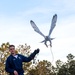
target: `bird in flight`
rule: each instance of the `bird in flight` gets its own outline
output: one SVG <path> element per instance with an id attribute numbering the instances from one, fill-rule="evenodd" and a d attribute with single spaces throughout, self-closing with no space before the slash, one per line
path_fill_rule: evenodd
<path id="1" fill-rule="evenodd" d="M 46 37 L 39 29 L 34 22 L 35 21 L 30 20 L 30 23 L 34 30 L 35 31 L 40 34 L 40 35 L 44 37 L 44 40 L 40 42 L 42 43 L 43 43 L 43 41 L 46 46 L 47 47 L 48 47 L 47 42 L 48 40 L 50 43 L 50 47 L 52 47 L 52 41 L 50 41 L 56 38 L 51 38 L 51 34 L 56 25 L 57 19 L 57 14 L 54 14 L 52 19 L 50 28 L 49 33 Z"/>

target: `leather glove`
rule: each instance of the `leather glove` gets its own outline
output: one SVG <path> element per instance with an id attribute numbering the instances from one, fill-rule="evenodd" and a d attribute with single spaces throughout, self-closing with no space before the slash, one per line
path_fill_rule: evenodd
<path id="1" fill-rule="evenodd" d="M 39 48 L 35 50 L 34 53 L 34 54 L 38 54 L 40 50 Z"/>

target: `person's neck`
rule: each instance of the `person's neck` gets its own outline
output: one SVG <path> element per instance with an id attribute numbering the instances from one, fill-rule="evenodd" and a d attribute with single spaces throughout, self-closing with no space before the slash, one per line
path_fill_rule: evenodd
<path id="1" fill-rule="evenodd" d="M 14 53 L 11 55 L 15 56 L 17 54 Z"/>

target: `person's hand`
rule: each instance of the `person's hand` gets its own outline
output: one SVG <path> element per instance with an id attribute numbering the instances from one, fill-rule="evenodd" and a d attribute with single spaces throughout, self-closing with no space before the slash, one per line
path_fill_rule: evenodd
<path id="1" fill-rule="evenodd" d="M 37 54 L 39 53 L 40 49 L 39 48 L 35 50 L 34 53 Z"/>
<path id="2" fill-rule="evenodd" d="M 18 73 L 15 69 L 14 74 L 14 75 L 18 75 Z"/>

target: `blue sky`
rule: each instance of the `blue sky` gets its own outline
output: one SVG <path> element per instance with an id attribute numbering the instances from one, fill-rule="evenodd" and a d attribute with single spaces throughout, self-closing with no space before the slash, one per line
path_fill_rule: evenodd
<path id="1" fill-rule="evenodd" d="M 55 0 L 26 0 L 1 0 L 0 3 L 0 37 L 0 44 L 7 42 L 10 42 L 10 44 L 15 44 L 17 47 L 20 44 L 24 44 L 26 43 L 31 46 L 32 51 L 37 48 L 40 48 L 40 53 L 37 58 L 41 60 L 47 60 L 52 61 L 52 57 L 51 53 L 50 48 L 46 48 L 44 44 L 39 42 L 43 40 L 44 38 L 34 31 L 30 24 L 30 20 L 33 20 L 41 31 L 46 35 L 48 35 L 51 23 L 52 18 L 54 14 L 58 14 L 56 15 L 58 16 L 56 26 L 53 31 L 51 35 L 51 37 L 55 37 L 55 38 L 52 42 L 53 46 L 52 49 L 54 56 L 54 62 L 59 59 L 61 59 L 63 61 L 67 60 L 66 57 L 69 53 L 73 53 L 71 54 L 75 55 L 75 24 L 75 0 Z"/>

